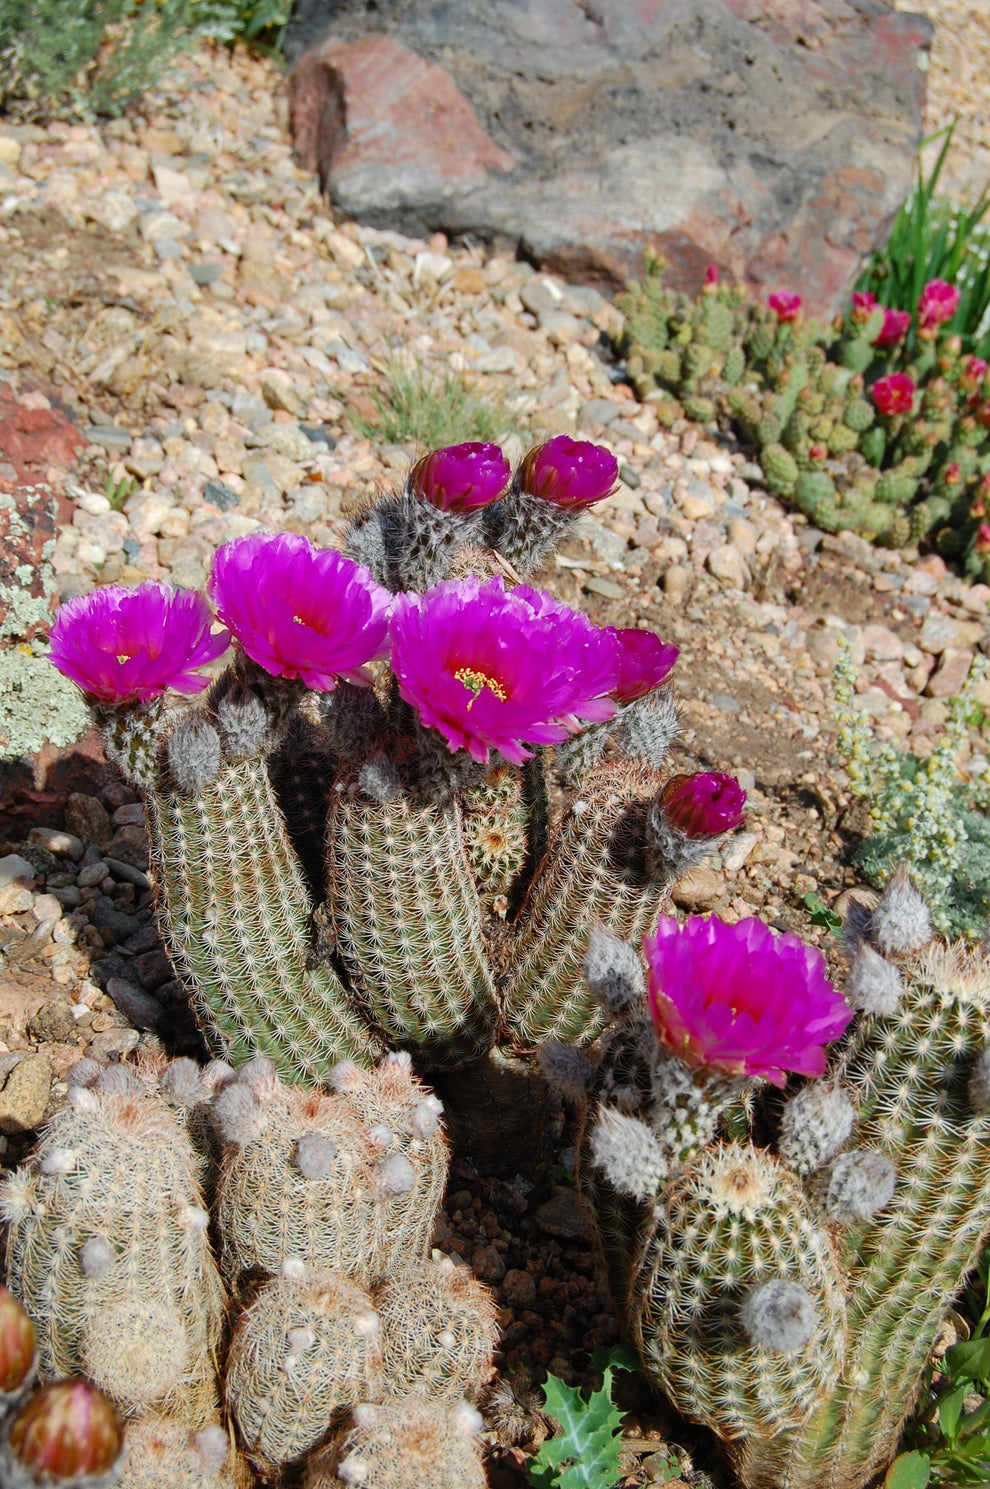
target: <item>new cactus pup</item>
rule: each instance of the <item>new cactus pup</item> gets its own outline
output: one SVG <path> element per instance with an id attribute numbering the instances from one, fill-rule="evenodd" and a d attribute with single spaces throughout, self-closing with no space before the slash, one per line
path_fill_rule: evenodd
<path id="1" fill-rule="evenodd" d="M 745 1489 L 859 1489 L 889 1460 L 918 1395 L 941 1320 L 990 1232 L 990 974 L 983 951 L 932 941 L 928 908 L 903 874 L 851 932 L 848 1004 L 825 980 L 821 956 L 789 936 L 777 938 L 756 923 L 660 922 L 659 935 L 645 938 L 648 981 L 631 949 L 602 934 L 588 959 L 588 978 L 609 1018 L 597 1067 L 580 1069 L 565 1048 L 547 1048 L 543 1068 L 587 1093 L 579 1180 L 595 1215 L 610 1280 L 648 1374 L 684 1413 L 718 1433 Z M 790 1071 L 808 1078 L 788 1091 L 771 1147 L 745 1135 L 761 1078 L 782 1087 Z"/>

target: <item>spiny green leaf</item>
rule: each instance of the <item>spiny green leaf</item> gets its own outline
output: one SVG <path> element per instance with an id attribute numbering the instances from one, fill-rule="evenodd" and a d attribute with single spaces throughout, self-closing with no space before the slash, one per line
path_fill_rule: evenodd
<path id="1" fill-rule="evenodd" d="M 531 1481 L 541 1489 L 612 1489 L 623 1476 L 619 1461 L 621 1418 L 611 1399 L 612 1376 L 618 1363 L 613 1356 L 605 1367 L 602 1387 L 585 1400 L 579 1389 L 570 1387 L 551 1374 L 544 1388 L 546 1413 L 560 1425 L 560 1433 L 544 1443 L 529 1465 Z"/>

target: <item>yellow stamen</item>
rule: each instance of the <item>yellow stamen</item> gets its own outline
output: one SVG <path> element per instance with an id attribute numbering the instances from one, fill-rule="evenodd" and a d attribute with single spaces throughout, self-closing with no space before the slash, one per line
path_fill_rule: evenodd
<path id="1" fill-rule="evenodd" d="M 499 682 L 480 671 L 466 667 L 459 669 L 453 674 L 473 695 L 467 706 L 468 711 L 486 686 L 500 701 L 507 701 L 507 694 Z"/>

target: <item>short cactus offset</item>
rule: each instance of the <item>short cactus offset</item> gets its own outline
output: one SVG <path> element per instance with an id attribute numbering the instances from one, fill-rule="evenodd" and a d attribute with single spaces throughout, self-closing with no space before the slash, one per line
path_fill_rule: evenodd
<path id="1" fill-rule="evenodd" d="M 305 1489 L 403 1489 L 484 1489 L 487 1481 L 476 1442 L 483 1424 L 479 1415 L 468 1403 L 435 1402 L 426 1397 L 408 1397 L 401 1401 L 382 1405 L 360 1405 L 354 1410 L 354 1428 L 311 1464 L 304 1480 Z"/>
<path id="2" fill-rule="evenodd" d="M 463 1396 L 475 1398 L 489 1375 L 498 1329 L 491 1296 L 464 1267 L 458 1266 L 447 1257 L 422 1263 L 411 1263 L 398 1270 L 376 1290 L 375 1301 L 382 1330 L 383 1352 L 383 1376 L 387 1395 L 398 1397 L 421 1388 L 432 1398 L 455 1400 Z"/>
<path id="3" fill-rule="evenodd" d="M 861 1489 L 889 1459 L 922 1385 L 929 1354 L 946 1310 L 990 1232 L 990 1112 L 985 1075 L 990 1045 L 990 977 L 984 952 L 932 942 L 928 909 L 902 876 L 853 934 L 854 965 L 870 960 L 869 988 L 861 971 L 852 1002 L 873 1009 L 854 1020 L 827 1068 L 820 1041 L 838 1035 L 849 1018 L 829 1000 L 816 956 L 787 936 L 773 947 L 746 931 L 751 962 L 717 960 L 748 924 L 685 934 L 645 942 L 651 961 L 649 1005 L 618 952 L 600 951 L 589 973 L 611 1016 L 582 1137 L 581 1183 L 598 1219 L 607 1268 L 648 1372 L 686 1414 L 711 1426 L 724 1441 L 744 1489 Z M 741 1089 L 762 1073 L 781 1084 L 788 1068 L 821 1078 L 789 1097 L 780 1120 L 776 1153 L 718 1133 Z M 791 957 L 785 1003 L 775 1003 L 775 969 Z M 546 1069 L 566 1068 L 561 1054 L 551 1054 Z M 795 999 L 803 981 L 808 1000 L 804 1014 Z M 695 961 L 677 961 L 693 945 Z"/>
<path id="4" fill-rule="evenodd" d="M 223 1323 L 224 1293 L 210 1250 L 202 1189 L 203 1162 L 187 1134 L 184 1115 L 162 1099 L 153 1065 L 136 1073 L 112 1066 L 92 1086 L 72 1086 L 69 1104 L 50 1121 L 32 1163 L 7 1178 L 2 1203 L 8 1226 L 6 1265 L 9 1285 L 25 1305 L 37 1329 L 41 1376 L 49 1381 L 75 1372 L 89 1374 L 126 1413 L 151 1407 L 198 1424 L 216 1405 L 214 1360 Z"/>
<path id="5" fill-rule="evenodd" d="M 119 1489 L 250 1489 L 252 1477 L 245 1463 L 235 1454 L 226 1430 L 217 1422 L 200 1428 L 190 1428 L 187 1424 L 148 1413 L 129 1421 L 125 1428 L 123 1461 L 120 1469 Z"/>

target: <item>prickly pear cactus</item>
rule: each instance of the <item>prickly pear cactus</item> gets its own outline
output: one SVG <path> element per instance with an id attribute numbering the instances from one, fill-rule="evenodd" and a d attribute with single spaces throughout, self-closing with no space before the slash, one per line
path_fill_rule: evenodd
<path id="1" fill-rule="evenodd" d="M 850 935 L 845 1015 L 838 1016 L 817 956 L 788 936 L 764 943 L 749 923 L 673 934 L 662 920 L 658 938 L 644 942 L 650 962 L 648 993 L 630 948 L 604 939 L 589 959 L 589 978 L 610 1018 L 598 1064 L 580 1072 L 572 1050 L 548 1047 L 543 1067 L 563 1085 L 583 1083 L 589 1094 L 581 1143 L 580 1183 L 597 1220 L 606 1269 L 648 1374 L 681 1411 L 717 1432 L 745 1489 L 859 1489 L 890 1459 L 922 1386 L 926 1365 L 944 1315 L 990 1232 L 990 972 L 984 952 L 933 941 L 927 908 L 902 874 Z M 777 1142 L 768 1149 L 748 1136 L 761 1074 L 781 1086 L 788 1068 L 813 1076 L 776 1109 Z M 781 1001 L 775 1004 L 774 981 L 790 958 Z M 847 1027 L 826 1065 L 824 1043 Z M 803 1023 L 819 1044 L 793 1043 Z"/>

